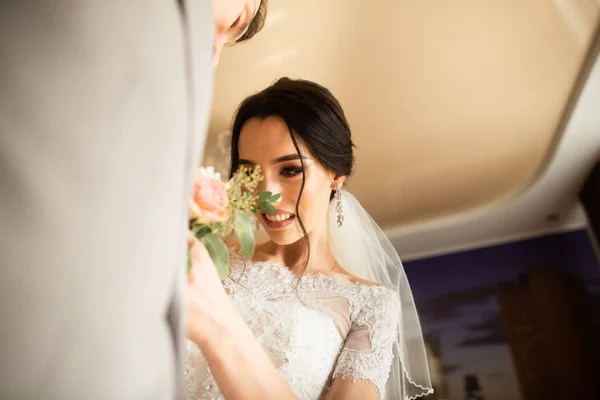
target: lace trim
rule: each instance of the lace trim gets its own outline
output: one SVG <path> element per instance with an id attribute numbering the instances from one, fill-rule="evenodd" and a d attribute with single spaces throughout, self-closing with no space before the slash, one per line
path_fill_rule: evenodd
<path id="1" fill-rule="evenodd" d="M 424 392 L 409 397 L 409 400 L 416 400 L 416 399 L 424 397 L 434 393 L 434 392 L 433 388 L 425 388 L 419 385 L 416 386 L 418 386 L 424 390 Z"/>
<path id="2" fill-rule="evenodd" d="M 407 382 L 414 386 L 415 387 L 421 390 L 422 392 L 412 396 L 410 396 L 408 400 L 415 400 L 417 399 L 434 393 L 434 391 L 433 387 L 425 387 L 417 383 L 413 380 L 411 378 L 404 366 L 404 362 L 402 362 L 402 372 Z"/>
<path id="3" fill-rule="evenodd" d="M 381 399 L 385 398 L 385 387 L 390 373 L 393 355 L 390 350 L 383 347 L 375 347 L 369 350 L 359 351 L 346 348 L 343 349 L 338 359 L 334 374 L 334 378 L 339 378 L 355 382 L 362 380 L 367 380 L 373 383 L 378 389 Z"/>

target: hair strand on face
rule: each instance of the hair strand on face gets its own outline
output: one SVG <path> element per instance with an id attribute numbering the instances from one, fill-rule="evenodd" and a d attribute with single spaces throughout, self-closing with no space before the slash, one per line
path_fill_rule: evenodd
<path id="1" fill-rule="evenodd" d="M 302 232 L 302 236 L 304 241 L 306 245 L 306 250 L 304 264 L 300 271 L 300 277 L 301 277 L 309 261 L 310 253 L 310 244 L 305 226 L 300 214 L 300 208 L 299 210 L 302 195 L 304 190 L 306 181 L 305 168 L 305 164 L 296 138 L 293 132 L 288 125 L 288 129 L 293 143 L 296 150 L 301 163 L 302 169 L 302 178 L 301 185 L 298 197 L 296 201 L 295 208 L 295 213 L 297 217 L 298 223 Z M 300 281 L 298 278 L 298 285 Z"/>

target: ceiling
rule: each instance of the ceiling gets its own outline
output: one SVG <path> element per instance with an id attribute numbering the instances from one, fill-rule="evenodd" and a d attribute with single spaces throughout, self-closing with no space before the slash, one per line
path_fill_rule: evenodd
<path id="1" fill-rule="evenodd" d="M 600 6 L 596 0 L 485 0 L 457 0 L 450 2 L 427 0 L 382 0 L 375 2 L 339 0 L 271 0 L 266 28 L 253 41 L 224 50 L 217 70 L 213 105 L 206 155 L 214 154 L 217 133 L 228 129 L 236 106 L 247 96 L 266 87 L 282 76 L 310 79 L 329 88 L 340 101 L 350 122 L 357 149 L 357 166 L 349 187 L 377 221 L 391 232 L 404 232 L 408 229 L 493 204 L 527 188 L 543 173 L 554 153 L 561 131 L 564 113 L 587 54 L 598 19 Z"/>

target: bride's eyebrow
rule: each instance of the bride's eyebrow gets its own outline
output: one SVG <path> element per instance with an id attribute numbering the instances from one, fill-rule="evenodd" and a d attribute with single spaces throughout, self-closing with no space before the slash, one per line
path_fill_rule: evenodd
<path id="1" fill-rule="evenodd" d="M 293 153 L 295 154 L 291 154 L 279 157 L 273 160 L 272 164 L 284 163 L 283 162 L 299 160 L 300 158 L 297 154 Z M 238 164 L 240 165 L 244 165 L 255 166 L 256 164 L 255 162 L 245 159 L 238 159 Z M 302 155 L 302 159 L 305 160 L 309 160 L 309 159 L 306 155 Z"/>
<path id="2" fill-rule="evenodd" d="M 273 164 L 276 164 L 289 161 L 299 160 L 300 158 L 298 154 L 294 153 L 295 154 L 290 154 L 285 156 L 279 157 L 272 161 Z M 302 160 L 308 160 L 309 158 L 305 155 L 301 155 Z"/>

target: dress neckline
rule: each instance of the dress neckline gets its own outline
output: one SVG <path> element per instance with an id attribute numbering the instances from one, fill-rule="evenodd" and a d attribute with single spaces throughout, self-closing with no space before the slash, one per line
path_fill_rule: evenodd
<path id="1" fill-rule="evenodd" d="M 263 266 L 271 266 L 276 268 L 287 276 L 296 279 L 300 279 L 301 282 L 307 279 L 313 280 L 330 281 L 336 283 L 341 283 L 345 284 L 349 287 L 360 288 L 368 288 L 375 289 L 392 290 L 382 285 L 376 284 L 370 284 L 359 281 L 352 281 L 339 276 L 326 274 L 320 271 L 313 273 L 309 273 L 301 275 L 296 274 L 292 271 L 280 261 L 269 260 L 265 261 L 250 260 L 242 258 L 247 264 L 247 266 L 253 266 L 258 267 Z"/>

